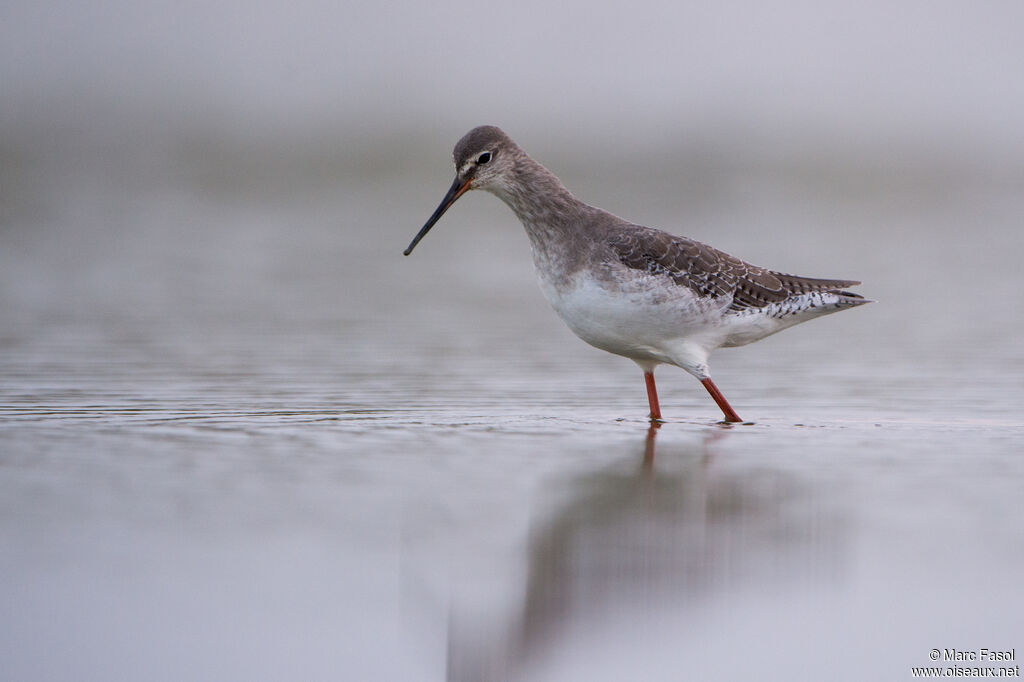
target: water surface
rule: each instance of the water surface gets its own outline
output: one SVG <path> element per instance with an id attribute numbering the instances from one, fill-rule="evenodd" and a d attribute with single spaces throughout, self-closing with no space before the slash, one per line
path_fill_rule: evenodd
<path id="1" fill-rule="evenodd" d="M 3 677 L 10 679 L 454 679 L 908 679 L 933 648 L 1022 648 L 1020 574 L 1024 568 L 1023 353 L 1019 259 L 1022 184 L 1013 172 L 994 181 L 957 166 L 937 174 L 911 170 L 894 183 L 841 158 L 825 165 L 674 158 L 626 172 L 638 191 L 622 187 L 621 162 L 555 166 L 578 195 L 632 219 L 706 240 L 751 261 L 813 276 L 860 277 L 871 305 L 809 323 L 747 348 L 721 351 L 711 359 L 717 383 L 750 425 L 726 427 L 698 382 L 674 367 L 658 370 L 665 425 L 649 430 L 641 375 L 632 363 L 588 348 L 564 329 L 536 289 L 525 236 L 509 212 L 490 196 L 464 198 L 408 259 L 400 254 L 451 180 L 444 160 L 403 172 L 215 152 L 149 158 L 102 149 L 83 152 L 77 165 L 40 158 L 13 171 L 0 246 L 0 552 Z M 693 179 L 719 179 L 709 195 Z"/>

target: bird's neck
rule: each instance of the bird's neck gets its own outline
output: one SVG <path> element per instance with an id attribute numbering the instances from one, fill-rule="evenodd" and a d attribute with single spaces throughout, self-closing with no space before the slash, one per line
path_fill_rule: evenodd
<path id="1" fill-rule="evenodd" d="M 570 193 L 557 177 L 537 162 L 527 157 L 519 161 L 507 181 L 491 190 L 510 207 L 527 229 L 532 239 L 536 237 L 542 239 L 566 239 L 567 233 L 580 228 L 580 217 L 590 208 Z"/>
<path id="2" fill-rule="evenodd" d="M 572 195 L 556 176 L 529 157 L 523 157 L 505 183 L 490 190 L 509 206 L 524 225 L 530 239 L 535 263 L 542 276 L 567 277 L 575 271 L 586 242 L 583 233 L 588 222 L 585 216 L 595 210 Z"/>

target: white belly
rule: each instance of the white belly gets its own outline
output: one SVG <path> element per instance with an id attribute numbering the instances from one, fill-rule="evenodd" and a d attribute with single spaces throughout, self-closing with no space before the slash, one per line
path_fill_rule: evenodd
<path id="1" fill-rule="evenodd" d="M 667 363 L 690 366 L 694 347 L 702 351 L 694 361 L 702 361 L 711 349 L 721 346 L 729 332 L 722 325 L 722 306 L 713 300 L 697 298 L 689 289 L 675 285 L 665 286 L 661 278 L 641 276 L 624 279 L 595 280 L 578 273 L 568 286 L 556 287 L 541 277 L 542 290 L 556 311 L 574 333 L 589 344 L 606 351 L 642 362 Z"/>

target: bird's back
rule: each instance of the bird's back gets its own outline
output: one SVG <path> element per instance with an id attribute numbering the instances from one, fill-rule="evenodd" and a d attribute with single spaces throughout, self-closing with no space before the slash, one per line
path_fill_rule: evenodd
<path id="1" fill-rule="evenodd" d="M 698 241 L 638 225 L 624 224 L 610 231 L 607 240 L 613 259 L 639 276 L 649 276 L 671 281 L 686 295 L 717 304 L 723 326 L 735 330 L 724 339 L 722 345 L 733 346 L 749 343 L 808 319 L 869 302 L 861 296 L 845 289 L 861 283 L 855 280 L 811 278 L 789 274 L 754 265 Z"/>

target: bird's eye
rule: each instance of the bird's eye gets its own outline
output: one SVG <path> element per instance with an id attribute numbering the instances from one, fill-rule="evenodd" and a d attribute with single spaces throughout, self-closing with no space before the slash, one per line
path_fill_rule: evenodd
<path id="1" fill-rule="evenodd" d="M 484 152 L 480 154 L 476 160 L 477 165 L 482 165 L 486 164 L 490 161 L 492 157 L 492 153 L 488 151 L 489 152 Z"/>

